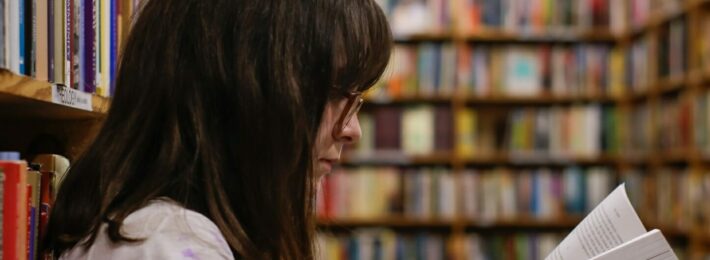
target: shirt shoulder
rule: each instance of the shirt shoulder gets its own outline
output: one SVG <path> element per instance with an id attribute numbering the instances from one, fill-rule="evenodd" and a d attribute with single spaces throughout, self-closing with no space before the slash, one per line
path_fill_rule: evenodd
<path id="1" fill-rule="evenodd" d="M 206 217 L 196 212 L 186 209 L 174 202 L 167 200 L 155 200 L 148 205 L 132 213 L 124 220 L 121 230 L 122 234 L 129 238 L 142 239 L 137 242 L 130 242 L 112 243 L 106 235 L 106 225 L 102 227 L 93 245 L 85 251 L 80 248 L 75 248 L 62 255 L 61 259 L 233 259 L 229 246 L 216 225 Z"/>

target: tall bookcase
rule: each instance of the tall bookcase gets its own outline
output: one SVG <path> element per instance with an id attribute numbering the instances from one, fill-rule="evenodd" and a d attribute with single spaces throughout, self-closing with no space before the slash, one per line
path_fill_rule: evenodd
<path id="1" fill-rule="evenodd" d="M 397 46 L 416 46 L 418 56 L 428 55 L 420 46 L 433 45 L 450 45 L 457 50 L 456 63 L 461 61 L 461 49 L 469 47 L 505 48 L 509 46 L 608 46 L 608 59 L 602 63 L 609 68 L 606 89 L 573 94 L 554 94 L 549 84 L 535 95 L 510 95 L 490 92 L 486 95 L 477 95 L 461 82 L 460 72 L 455 72 L 454 86 L 439 86 L 445 93 L 422 89 L 407 92 L 407 79 L 396 78 L 401 71 L 388 72 L 384 83 L 370 97 L 366 106 L 373 110 L 383 107 L 400 107 L 404 110 L 424 106 L 449 108 L 454 123 L 449 129 L 455 144 L 448 149 L 431 148 L 429 153 L 411 155 L 406 151 L 378 150 L 377 144 L 367 144 L 365 149 L 356 148 L 345 154 L 344 169 L 339 174 L 357 176 L 343 179 L 333 178 L 332 190 L 344 185 L 351 189 L 359 189 L 363 169 L 387 169 L 401 175 L 400 196 L 407 196 L 405 179 L 412 169 L 429 168 L 447 168 L 454 177 L 457 189 L 455 206 L 460 208 L 466 188 L 461 177 L 471 171 L 494 171 L 504 168 L 514 172 L 518 169 L 584 169 L 605 168 L 604 174 L 612 175 L 612 186 L 625 181 L 633 203 L 647 228 L 659 228 L 680 253 L 680 258 L 699 259 L 710 256 L 710 204 L 703 201 L 709 190 L 708 115 L 707 97 L 709 83 L 710 1 L 700 0 L 668 1 L 570 1 L 607 5 L 606 18 L 623 20 L 600 28 L 589 24 L 585 28 L 556 32 L 519 29 L 515 31 L 480 26 L 477 30 L 463 29 L 461 17 L 482 16 L 491 1 L 452 0 L 448 1 L 421 1 L 427 8 L 446 13 L 429 31 L 417 31 L 424 23 L 415 21 L 413 26 L 403 28 L 406 33 L 397 37 Z M 489 219 L 467 216 L 463 209 L 456 209 L 453 217 L 418 217 L 403 210 L 401 201 L 392 203 L 397 209 L 377 210 L 376 214 L 365 214 L 334 208 L 336 203 L 357 204 L 357 198 L 344 199 L 331 191 L 323 203 L 320 224 L 325 255 L 333 258 L 335 252 L 346 255 L 362 244 L 377 240 L 378 248 L 392 235 L 358 235 L 359 230 L 374 233 L 381 232 L 378 227 L 404 234 L 422 232 L 443 234 L 445 256 L 456 259 L 466 259 L 465 237 L 471 233 L 481 234 L 481 240 L 496 239 L 490 234 L 525 233 L 564 233 L 570 231 L 585 214 L 561 214 L 554 217 L 540 218 L 527 214 Z M 457 131 L 461 124 L 470 124 L 456 115 L 472 107 L 481 114 L 503 113 L 505 119 L 510 120 L 510 111 L 522 108 L 546 109 L 588 105 L 599 107 L 601 121 L 613 120 L 609 127 L 603 121 L 598 128 L 611 127 L 610 131 L 603 129 L 594 154 L 570 153 L 565 156 L 526 156 L 510 150 L 509 142 L 486 153 L 468 154 L 457 147 L 463 137 Z M 416 76 L 422 72 L 420 59 L 393 58 L 393 64 L 410 68 L 417 86 L 427 81 L 429 76 Z M 375 119 L 365 118 L 364 134 L 381 134 L 376 125 L 370 132 L 366 129 Z M 565 1 L 526 1 L 532 5 L 537 4 L 549 7 L 548 3 Z M 484 7 L 472 11 L 461 6 L 477 3 Z M 392 4 L 399 1 L 379 1 L 392 13 Z M 505 245 L 494 249 L 511 251 L 516 246 Z M 384 179 L 375 179 L 366 183 L 381 183 Z M 514 1 L 492 1 L 502 5 Z M 497 136 L 505 136 L 506 132 L 497 132 Z M 509 130 L 515 126 L 508 125 L 503 130 Z M 445 68 L 439 75 L 448 75 Z"/>

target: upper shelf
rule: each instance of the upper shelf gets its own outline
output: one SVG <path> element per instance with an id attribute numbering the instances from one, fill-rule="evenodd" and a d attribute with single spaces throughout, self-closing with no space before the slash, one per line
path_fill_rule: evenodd
<path id="1" fill-rule="evenodd" d="M 451 31 L 418 33 L 413 35 L 404 35 L 395 37 L 395 42 L 400 43 L 435 42 L 448 42 L 458 40 L 472 42 L 491 42 L 520 43 L 566 43 L 589 42 L 612 43 L 642 35 L 653 28 L 663 25 L 691 11 L 705 6 L 710 4 L 710 0 L 687 0 L 676 7 L 663 10 L 658 10 L 651 14 L 647 21 L 635 26 L 630 26 L 625 30 L 618 32 L 614 32 L 608 29 L 572 29 L 569 31 L 561 33 L 543 32 L 511 32 L 497 28 L 487 28 L 469 33 L 460 33 Z"/>
<path id="2" fill-rule="evenodd" d="M 497 43 L 506 42 L 511 43 L 515 42 L 520 43 L 558 43 L 567 42 L 571 43 L 576 42 L 614 42 L 618 40 L 618 36 L 607 30 L 596 30 L 562 33 L 524 33 L 510 32 L 499 29 L 488 29 L 470 33 L 453 33 L 449 32 L 437 33 L 423 33 L 404 36 L 396 36 L 395 41 L 399 43 L 434 42 L 442 42 L 453 41 L 458 39 L 473 42 L 484 42 Z"/>
<path id="3" fill-rule="evenodd" d="M 108 110 L 110 103 L 109 99 L 101 96 L 78 93 L 78 95 L 72 90 L 67 90 L 66 96 L 63 100 L 70 102 L 76 97 L 85 96 L 91 98 L 91 106 L 89 112 L 88 107 L 84 109 L 77 108 L 66 105 L 58 101 L 59 92 L 65 88 L 47 82 L 33 79 L 29 77 L 18 75 L 5 69 L 0 69 L 0 118 L 34 118 L 52 120 L 62 120 L 95 119 L 102 118 Z"/>

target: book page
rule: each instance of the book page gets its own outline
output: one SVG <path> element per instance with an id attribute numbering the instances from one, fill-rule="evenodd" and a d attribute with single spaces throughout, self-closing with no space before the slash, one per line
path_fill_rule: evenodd
<path id="1" fill-rule="evenodd" d="M 575 228 L 545 259 L 550 260 L 590 259 L 637 237 L 643 235 L 646 231 L 631 204 L 626 193 L 624 184 L 621 184 L 611 193 L 578 224 Z"/>
<path id="2" fill-rule="evenodd" d="M 665 260 L 676 260 L 678 259 L 665 238 L 657 228 L 641 236 L 636 238 L 621 245 L 592 259 L 593 260 L 604 260 L 627 259 L 642 259 Z"/>

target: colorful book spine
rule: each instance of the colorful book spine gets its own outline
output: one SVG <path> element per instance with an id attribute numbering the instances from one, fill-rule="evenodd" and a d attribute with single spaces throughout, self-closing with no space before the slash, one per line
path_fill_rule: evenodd
<path id="1" fill-rule="evenodd" d="M 25 36 L 26 31 L 25 16 L 26 16 L 25 11 L 25 1 L 29 0 L 19 0 L 17 8 L 19 8 L 18 15 L 19 22 L 18 27 L 18 38 L 16 38 L 19 42 L 19 52 L 14 55 L 19 55 L 19 65 L 18 69 L 20 74 L 24 75 L 28 75 L 27 66 L 27 61 L 25 55 L 26 49 L 26 45 L 25 41 L 27 37 Z"/>
<path id="2" fill-rule="evenodd" d="M 118 50 L 119 46 L 118 44 L 119 38 L 119 24 L 120 22 L 118 18 L 120 12 L 119 7 L 120 4 L 118 0 L 111 0 L 111 6 L 113 10 L 110 14 L 110 43 L 109 56 L 111 61 L 109 71 L 111 82 L 108 93 L 112 96 L 115 88 L 115 82 L 112 80 L 115 79 L 117 65 Z"/>
<path id="3" fill-rule="evenodd" d="M 33 32 L 34 35 L 33 40 L 34 51 L 32 55 L 34 62 L 34 77 L 38 80 L 45 81 L 49 81 L 49 60 L 46 58 L 49 57 L 49 40 L 50 34 L 49 19 L 48 12 L 49 14 L 48 1 L 44 0 L 32 0 L 35 4 L 36 8 L 34 9 L 35 13 L 34 24 L 35 24 Z"/>
<path id="4" fill-rule="evenodd" d="M 71 87 L 73 82 L 72 71 L 73 62 L 74 26 L 73 27 L 74 20 L 73 9 L 73 4 L 74 0 L 64 0 L 65 5 L 64 14 L 64 52 L 64 82 L 67 87 Z"/>
<path id="5" fill-rule="evenodd" d="M 20 156 L 15 156 L 12 160 L 0 160 L 0 168 L 2 168 L 6 178 L 4 183 L 3 208 L 3 259 L 27 259 L 27 203 L 23 203 L 27 197 L 27 162 L 16 160 Z"/>
<path id="6" fill-rule="evenodd" d="M 7 5 L 4 1 L 0 1 L 0 67 L 4 68 L 8 68 L 7 55 L 8 49 L 10 47 L 6 45 L 6 41 L 8 37 L 7 32 L 5 28 L 7 26 L 7 22 L 6 22 L 8 14 L 6 11 Z"/>
<path id="7" fill-rule="evenodd" d="M 27 171 L 28 176 L 27 177 L 28 185 L 27 183 L 28 199 L 28 221 L 27 230 L 28 246 L 27 244 L 28 252 L 28 259 L 37 259 L 39 239 L 39 221 L 40 207 L 39 203 L 40 195 L 41 173 L 38 171 L 39 167 L 38 165 L 32 165 L 32 169 Z"/>
<path id="8" fill-rule="evenodd" d="M 451 257 L 447 252 L 447 242 L 443 235 L 432 233 L 421 233 L 415 234 L 397 233 L 391 230 L 385 229 L 360 229 L 355 231 L 351 234 L 341 235 L 322 233 L 318 234 L 317 239 L 319 250 L 318 259 L 344 260 L 351 259 L 424 259 L 439 260 L 448 259 Z"/>
<path id="9" fill-rule="evenodd" d="M 53 30 L 53 61 L 52 63 L 54 67 L 53 74 L 53 82 L 57 84 L 67 85 L 65 77 L 66 74 L 65 69 L 65 38 L 66 34 L 65 29 L 66 29 L 65 14 L 65 0 L 60 0 L 56 1 L 48 0 L 53 2 L 54 17 Z"/>
<path id="10" fill-rule="evenodd" d="M 480 234 L 470 233 L 465 235 L 456 242 L 462 249 L 462 259 L 544 259 L 561 241 L 565 234 L 558 233 L 524 233 L 495 234 Z"/>
<path id="11" fill-rule="evenodd" d="M 57 32 L 55 29 L 55 5 L 60 4 L 61 1 L 50 0 L 46 0 L 47 14 L 46 18 L 47 24 L 47 74 L 47 80 L 50 82 L 56 82 L 55 75 L 55 46 L 55 35 Z M 42 58 L 42 56 L 38 54 L 38 58 Z"/>
<path id="12" fill-rule="evenodd" d="M 70 62 L 71 64 L 71 88 L 81 90 L 83 82 L 82 59 L 85 48 L 84 45 L 84 17 L 85 7 L 83 4 L 83 0 L 72 0 L 72 14 L 71 12 L 72 19 L 71 58 Z"/>
<path id="13" fill-rule="evenodd" d="M 614 185 L 614 174 L 606 168 L 600 168 L 594 167 L 583 169 L 576 167 L 570 167 L 563 169 L 545 168 L 519 169 L 499 168 L 490 170 L 470 169 L 463 172 L 455 182 L 461 183 L 461 189 L 457 192 L 463 200 L 460 204 L 462 208 L 458 209 L 466 219 L 485 222 L 500 220 L 510 220 L 530 218 L 553 221 L 571 216 L 579 216 L 590 211 L 597 201 L 604 198 Z"/>
<path id="14" fill-rule="evenodd" d="M 97 36 L 96 31 L 97 27 L 96 12 L 96 0 L 83 0 L 82 15 L 83 45 L 81 49 L 81 71 L 82 77 L 81 86 L 81 90 L 88 93 L 94 93 L 96 89 L 96 59 L 97 61 L 96 52 L 96 38 Z"/>

